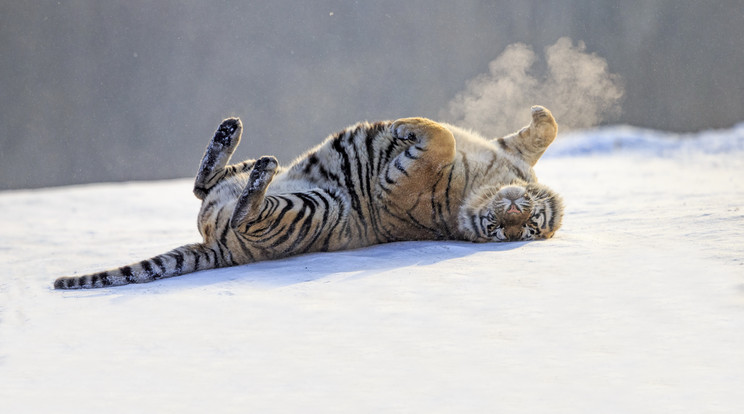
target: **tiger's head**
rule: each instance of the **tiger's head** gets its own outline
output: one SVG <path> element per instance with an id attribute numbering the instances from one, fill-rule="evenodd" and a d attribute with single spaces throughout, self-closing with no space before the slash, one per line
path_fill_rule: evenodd
<path id="1" fill-rule="evenodd" d="M 493 187 L 485 187 L 470 196 L 459 212 L 459 228 L 470 240 L 478 242 L 501 241 L 523 241 L 550 238 L 561 225 L 563 213 L 563 206 L 561 197 L 552 190 L 542 184 L 534 183 L 516 183 L 499 188 Z"/>

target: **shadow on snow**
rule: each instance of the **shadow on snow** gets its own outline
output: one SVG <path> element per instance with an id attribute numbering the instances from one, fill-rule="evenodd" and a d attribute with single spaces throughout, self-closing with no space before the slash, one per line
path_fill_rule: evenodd
<path id="1" fill-rule="evenodd" d="M 482 252 L 507 251 L 519 248 L 531 242 L 483 243 L 474 243 L 458 241 L 411 241 L 382 244 L 353 250 L 331 252 L 311 253 L 287 258 L 224 268 L 202 271 L 143 284 L 134 284 L 117 287 L 77 291 L 69 291 L 71 297 L 97 297 L 134 291 L 164 293 L 221 284 L 231 287 L 237 285 L 252 285 L 258 288 L 268 289 L 315 281 L 327 278 L 334 280 L 346 280 L 366 277 L 390 270 L 410 267 L 430 265 L 453 259 L 466 257 Z"/>

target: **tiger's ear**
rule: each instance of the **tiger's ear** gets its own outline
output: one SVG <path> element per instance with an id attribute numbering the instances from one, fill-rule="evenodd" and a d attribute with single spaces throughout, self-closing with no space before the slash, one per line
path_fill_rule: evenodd
<path id="1" fill-rule="evenodd" d="M 532 212 L 528 221 L 529 225 L 536 230 L 535 238 L 544 239 L 551 238 L 561 226 L 564 212 L 564 208 L 563 201 L 560 195 L 548 187 L 538 183 L 531 183 L 527 185 L 527 190 L 533 201 L 533 207 Z"/>

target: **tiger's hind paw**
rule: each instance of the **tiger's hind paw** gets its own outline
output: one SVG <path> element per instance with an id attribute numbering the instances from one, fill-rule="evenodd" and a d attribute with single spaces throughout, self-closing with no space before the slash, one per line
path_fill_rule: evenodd
<path id="1" fill-rule="evenodd" d="M 277 160 L 274 156 L 263 156 L 256 161 L 250 174 L 248 184 L 245 190 L 253 192 L 266 187 L 272 179 L 275 174 L 279 164 Z"/>
<path id="2" fill-rule="evenodd" d="M 224 177 L 225 167 L 239 143 L 242 132 L 242 122 L 237 118 L 229 118 L 222 121 L 215 133 L 206 150 L 195 179 L 193 192 L 199 200 L 203 200 L 207 195 L 210 189 L 220 180 Z"/>
<path id="3" fill-rule="evenodd" d="M 222 121 L 222 122 L 216 131 L 212 141 L 225 147 L 232 147 L 237 146 L 242 130 L 242 124 L 239 118 L 228 118 Z"/>
<path id="4" fill-rule="evenodd" d="M 233 229 L 237 229 L 256 217 L 259 213 L 259 208 L 264 199 L 264 195 L 277 170 L 279 164 L 276 158 L 272 156 L 264 156 L 256 160 L 243 191 L 237 202 L 230 220 L 230 225 Z"/>

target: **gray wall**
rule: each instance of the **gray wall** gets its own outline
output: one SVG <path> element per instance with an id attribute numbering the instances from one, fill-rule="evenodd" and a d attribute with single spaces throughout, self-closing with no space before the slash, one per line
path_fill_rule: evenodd
<path id="1" fill-rule="evenodd" d="M 221 119 L 238 114 L 248 128 L 236 158 L 275 153 L 285 163 L 326 135 L 356 121 L 419 115 L 437 118 L 469 80 L 487 71 L 490 63 L 509 45 L 521 41 L 539 53 L 562 36 L 586 43 L 586 52 L 605 58 L 610 71 L 622 76 L 625 89 L 622 114 L 605 120 L 674 131 L 686 131 L 731 126 L 744 118 L 744 0 L 702 1 L 682 0 L 614 1 L 596 0 L 518 1 L 374 1 L 322 0 L 126 1 L 3 1 L 0 6 L 0 189 L 34 187 L 75 183 L 193 176 L 206 143 Z"/>

